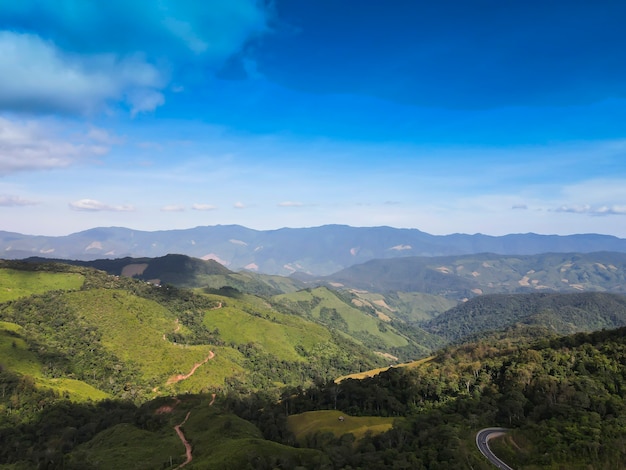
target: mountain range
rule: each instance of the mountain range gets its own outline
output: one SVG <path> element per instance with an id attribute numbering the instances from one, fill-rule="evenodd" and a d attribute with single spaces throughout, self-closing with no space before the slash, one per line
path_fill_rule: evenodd
<path id="1" fill-rule="evenodd" d="M 157 257 L 173 253 L 184 254 L 205 260 L 212 259 L 234 271 L 243 269 L 259 273 L 287 275 L 300 272 L 317 276 L 330 274 L 351 266 L 374 259 L 399 258 L 409 256 L 451 256 L 480 253 L 527 255 L 543 253 L 585 253 L 606 251 L 626 253 L 626 240 L 612 236 L 595 234 L 566 235 L 513 234 L 502 236 L 491 236 L 480 234 L 431 235 L 416 229 L 404 229 L 388 227 L 354 227 L 342 225 L 329 225 L 307 228 L 283 228 L 275 230 L 256 230 L 237 225 L 215 225 L 181 230 L 143 231 L 117 227 L 100 227 L 64 236 L 39 236 L 0 231 L 0 251 L 3 259 L 19 259 L 36 256 L 50 258 L 85 260 L 130 257 Z"/>

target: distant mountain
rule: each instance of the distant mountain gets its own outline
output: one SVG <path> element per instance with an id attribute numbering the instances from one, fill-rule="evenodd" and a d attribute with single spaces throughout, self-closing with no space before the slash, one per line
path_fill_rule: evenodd
<path id="1" fill-rule="evenodd" d="M 347 287 L 377 292 L 419 292 L 443 296 L 450 299 L 461 300 L 484 294 L 501 293 L 559 292 L 600 291 L 626 293 L 626 253 L 599 252 L 595 253 L 552 253 L 520 256 L 487 254 L 439 257 L 408 257 L 396 259 L 374 260 L 347 268 L 334 274 L 318 279 L 336 287 Z"/>
<path id="2" fill-rule="evenodd" d="M 376 259 L 399 258 L 409 256 L 455 256 L 478 253 L 527 255 L 552 252 L 557 253 L 612 251 L 626 253 L 626 240 L 611 236 L 592 234 L 562 236 L 530 234 L 516 234 L 497 237 L 478 234 L 471 235 L 457 234 L 442 236 L 431 235 L 416 229 L 400 229 L 388 227 L 353 227 L 341 225 L 330 225 L 308 228 L 284 228 L 276 230 L 260 231 L 236 225 L 217 225 L 181 230 L 171 230 L 148 232 L 116 227 L 92 229 L 61 237 L 36 236 L 0 231 L 0 252 L 5 259 L 18 259 L 35 256 L 66 259 L 89 260 L 104 258 L 143 257 L 157 257 L 172 253 L 184 254 L 205 260 L 212 259 L 234 271 L 244 269 L 261 273 L 286 275 L 299 272 L 315 275 L 327 275 L 353 265 Z"/>

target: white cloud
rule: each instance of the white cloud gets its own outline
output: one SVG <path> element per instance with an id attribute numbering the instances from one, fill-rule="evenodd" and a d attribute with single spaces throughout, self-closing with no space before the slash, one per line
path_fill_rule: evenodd
<path id="1" fill-rule="evenodd" d="M 118 205 L 120 206 L 109 205 L 99 201 L 91 199 L 82 199 L 77 201 L 69 203 L 70 208 L 74 210 L 81 211 L 93 211 L 91 212 L 100 211 L 127 212 L 135 211 L 135 208 L 131 205 Z"/>
<path id="2" fill-rule="evenodd" d="M 172 205 L 167 205 L 164 206 L 159 209 L 163 212 L 181 212 L 185 211 L 185 207 L 181 205 L 180 205 L 170 204 Z"/>
<path id="3" fill-rule="evenodd" d="M 165 75 L 154 66 L 148 63 L 141 54 L 118 56 L 114 54 L 82 55 L 70 54 L 60 50 L 52 42 L 46 41 L 36 35 L 0 30 L 0 109 L 19 111 L 58 111 L 74 113 L 92 113 L 103 109 L 109 101 L 125 101 L 133 114 L 153 110 L 165 102 L 159 91 L 167 82 Z"/>
<path id="4" fill-rule="evenodd" d="M 0 195 L 0 206 L 9 207 L 23 206 L 36 205 L 40 204 L 40 202 L 24 199 L 18 196 L 4 195 Z"/>
<path id="5" fill-rule="evenodd" d="M 564 205 L 557 208 L 554 212 L 558 212 L 593 215 L 595 216 L 614 215 L 626 215 L 626 206 L 616 205 L 606 206 L 608 205 L 596 206 L 587 205 Z"/>
<path id="6" fill-rule="evenodd" d="M 299 202 L 289 201 L 285 201 L 278 204 L 279 207 L 302 207 L 303 205 L 303 203 Z"/>
<path id="7" fill-rule="evenodd" d="M 194 210 L 201 211 L 207 211 L 216 210 L 217 208 L 216 206 L 208 204 L 204 204 L 196 203 L 192 205 L 192 209 Z"/>
<path id="8" fill-rule="evenodd" d="M 238 202 L 234 203 L 233 207 L 237 209 L 243 209 L 247 207 L 246 205 L 241 202 Z"/>
<path id="9" fill-rule="evenodd" d="M 54 123 L 39 121 L 29 121 L 19 122 L 0 117 L 0 175 L 21 171 L 60 168 L 66 167 L 82 159 L 106 154 L 110 147 L 102 141 L 104 137 L 103 131 L 97 130 L 94 135 L 93 130 L 84 135 L 73 135 L 68 139 L 64 138 L 65 129 L 58 129 Z M 50 127 L 55 128 L 53 133 Z"/>

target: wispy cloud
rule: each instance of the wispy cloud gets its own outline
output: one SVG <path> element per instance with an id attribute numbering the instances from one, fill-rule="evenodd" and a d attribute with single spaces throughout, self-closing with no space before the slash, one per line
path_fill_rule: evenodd
<path id="1" fill-rule="evenodd" d="M 583 205 L 573 205 L 571 206 L 563 205 L 554 210 L 555 212 L 559 212 L 579 214 L 584 214 L 597 216 L 616 215 L 626 215 L 626 205 L 599 206 Z"/>
<path id="2" fill-rule="evenodd" d="M 42 122 L 34 120 L 24 121 L 15 121 L 0 117 L 0 175 L 21 171 L 61 168 L 66 167 L 82 159 L 97 156 L 101 156 L 109 152 L 110 146 L 102 141 L 104 137 L 103 131 L 98 131 L 94 138 L 93 130 L 85 134 L 73 134 L 69 137 L 65 136 L 67 130 L 48 122 L 44 126 Z M 55 128 L 56 134 L 47 127 Z"/>
<path id="3" fill-rule="evenodd" d="M 24 199 L 18 196 L 4 195 L 0 195 L 0 206 L 7 207 L 13 207 L 24 206 L 37 205 L 41 202 Z"/>
<path id="4" fill-rule="evenodd" d="M 525 204 L 514 204 L 511 208 L 514 210 L 527 210 L 528 208 L 529 207 Z"/>
<path id="5" fill-rule="evenodd" d="M 233 205 L 234 208 L 239 209 L 244 209 L 248 207 L 244 204 L 245 203 L 240 202 L 235 202 Z"/>
<path id="6" fill-rule="evenodd" d="M 216 206 L 209 204 L 194 203 L 192 206 L 193 211 L 194 210 L 201 211 L 207 211 L 216 210 L 217 208 Z"/>
<path id="7" fill-rule="evenodd" d="M 304 204 L 300 202 L 290 201 L 279 202 L 278 205 L 280 207 L 302 207 Z"/>
<path id="8" fill-rule="evenodd" d="M 69 203 L 69 207 L 74 210 L 79 211 L 88 211 L 93 212 L 102 211 L 125 212 L 131 212 L 135 210 L 134 206 L 130 205 L 110 205 L 96 200 L 90 199 L 83 199 Z"/>

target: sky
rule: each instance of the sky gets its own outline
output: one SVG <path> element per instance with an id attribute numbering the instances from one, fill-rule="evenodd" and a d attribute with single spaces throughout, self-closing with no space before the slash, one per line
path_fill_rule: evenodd
<path id="1" fill-rule="evenodd" d="M 601 233 L 626 238 L 626 1 L 528 0 L 444 0 L 440 1 L 398 0 L 206 0 L 0 0 L 0 230 L 37 235 L 64 235 L 95 227 L 118 226 L 151 231 L 234 224 L 260 230 L 333 224 L 414 228 L 433 234 L 478 233 L 493 235 L 533 232 L 543 234 Z"/>

